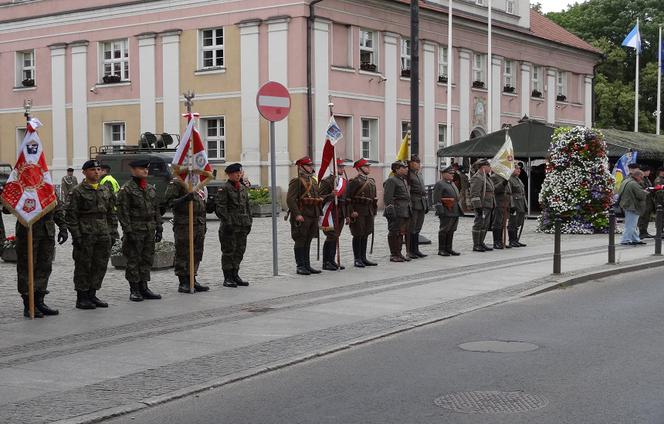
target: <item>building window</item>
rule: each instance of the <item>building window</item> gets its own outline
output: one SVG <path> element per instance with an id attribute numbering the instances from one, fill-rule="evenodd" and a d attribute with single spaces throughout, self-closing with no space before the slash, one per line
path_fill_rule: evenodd
<path id="1" fill-rule="evenodd" d="M 567 73 L 562 71 L 558 71 L 556 75 L 556 93 L 558 97 L 566 97 L 567 95 Z"/>
<path id="2" fill-rule="evenodd" d="M 220 68 L 225 66 L 224 57 L 224 33 L 223 28 L 215 28 L 211 29 L 204 29 L 199 31 L 200 41 L 200 60 L 199 65 L 201 69 Z"/>
<path id="3" fill-rule="evenodd" d="M 26 132 L 26 128 L 24 127 L 17 127 L 16 130 L 16 152 L 18 153 L 22 143 L 25 137 Z"/>
<path id="4" fill-rule="evenodd" d="M 504 86 L 507 87 L 514 87 L 514 61 L 510 60 L 505 60 L 504 63 Z"/>
<path id="5" fill-rule="evenodd" d="M 516 14 L 516 0 L 506 0 L 506 12 L 509 14 Z"/>
<path id="6" fill-rule="evenodd" d="M 373 160 L 377 160 L 378 154 L 378 146 L 377 142 L 378 138 L 378 119 L 361 118 L 361 157 Z"/>
<path id="7" fill-rule="evenodd" d="M 447 47 L 441 46 L 439 49 L 439 67 L 438 78 L 439 82 L 446 82 L 449 77 L 448 72 L 448 63 L 447 59 L 448 51 Z"/>
<path id="8" fill-rule="evenodd" d="M 487 5 L 485 4 L 485 0 L 476 0 L 476 5 L 483 6 Z"/>
<path id="9" fill-rule="evenodd" d="M 375 37 L 376 37 L 375 32 L 362 29 L 360 31 L 360 68 L 364 70 L 372 71 L 376 71 Z"/>
<path id="10" fill-rule="evenodd" d="M 403 139 L 410 130 L 410 121 L 402 121 L 401 124 L 401 138 L 403 141 Z"/>
<path id="11" fill-rule="evenodd" d="M 439 150 L 447 146 L 447 124 L 438 124 L 438 148 Z M 441 157 L 439 160 L 439 171 L 445 168 L 446 162 L 446 158 Z"/>
<path id="12" fill-rule="evenodd" d="M 104 82 L 108 82 L 129 81 L 129 57 L 128 42 L 127 38 L 122 40 L 118 40 L 108 41 L 100 43 L 101 49 L 102 72 L 101 77 Z"/>
<path id="13" fill-rule="evenodd" d="M 35 80 L 35 59 L 34 50 L 30 50 L 26 51 L 21 51 L 16 53 L 16 87 L 25 86 L 27 87 L 34 86 Z"/>
<path id="14" fill-rule="evenodd" d="M 401 39 L 401 71 L 410 71 L 411 67 L 411 43 L 409 39 Z"/>
<path id="15" fill-rule="evenodd" d="M 126 127 L 124 122 L 114 122 L 110 123 L 104 123 L 104 145 L 121 145 L 126 144 L 126 133 L 125 129 Z"/>
<path id="16" fill-rule="evenodd" d="M 474 82 L 481 82 L 483 87 L 485 82 L 486 68 L 486 55 L 475 52 L 473 60 L 473 74 Z"/>
<path id="17" fill-rule="evenodd" d="M 224 117 L 219 117 L 215 118 L 207 118 L 201 120 L 203 125 L 208 156 L 210 160 L 216 160 L 225 159 L 225 121 Z"/>

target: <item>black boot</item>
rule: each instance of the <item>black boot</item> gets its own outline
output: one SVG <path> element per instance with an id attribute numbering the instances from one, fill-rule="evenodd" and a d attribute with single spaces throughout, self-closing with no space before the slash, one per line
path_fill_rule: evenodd
<path id="1" fill-rule="evenodd" d="M 50 316 L 59 314 L 59 310 L 52 309 L 44 303 L 44 298 L 46 294 L 45 292 L 37 291 L 35 294 L 35 305 L 36 309 L 40 311 L 44 315 L 50 315 Z"/>
<path id="2" fill-rule="evenodd" d="M 28 318 L 30 317 L 29 308 L 29 299 L 28 295 L 21 295 L 23 302 L 24 307 L 23 314 L 24 317 Z M 40 310 L 35 307 L 34 312 L 34 317 L 37 318 L 42 318 L 45 316 L 44 315 Z"/>
<path id="3" fill-rule="evenodd" d="M 319 270 L 311 267 L 310 256 L 310 251 L 311 241 L 310 241 L 303 250 L 303 257 L 305 265 L 305 267 L 309 272 L 311 274 L 319 274 L 322 272 Z"/>
<path id="4" fill-rule="evenodd" d="M 420 251 L 419 246 L 419 232 L 412 235 L 414 248 L 412 249 L 414 254 L 421 258 L 428 256 Z"/>
<path id="5" fill-rule="evenodd" d="M 178 292 L 181 293 L 190 293 L 190 289 L 189 278 L 188 276 L 178 276 L 179 283 L 178 288 Z"/>
<path id="6" fill-rule="evenodd" d="M 394 235 L 388 234 L 388 243 L 390 250 L 390 262 L 404 262 L 405 258 L 401 254 L 401 247 L 402 241 L 400 235 Z"/>
<path id="7" fill-rule="evenodd" d="M 326 240 L 323 245 L 323 270 L 336 271 L 338 268 L 334 260 L 333 255 L 334 255 L 333 251 L 334 247 L 332 242 Z"/>
<path id="8" fill-rule="evenodd" d="M 76 308 L 81 309 L 89 310 L 90 309 L 96 309 L 96 307 L 94 303 L 89 299 L 89 291 L 79 290 L 77 290 L 77 295 Z"/>
<path id="9" fill-rule="evenodd" d="M 377 266 L 378 264 L 367 259 L 367 255 L 368 237 L 362 237 L 359 242 L 361 259 L 365 266 Z"/>
<path id="10" fill-rule="evenodd" d="M 516 248 L 523 247 L 517 241 L 517 233 L 516 229 L 508 229 L 509 243 L 509 245 L 505 247 L 512 247 Z"/>
<path id="11" fill-rule="evenodd" d="M 447 232 L 446 243 L 446 250 L 450 255 L 454 256 L 458 256 L 461 254 L 458 252 L 453 250 L 453 242 L 454 232 L 449 232 L 448 234 Z"/>
<path id="12" fill-rule="evenodd" d="M 482 244 L 481 240 L 482 232 L 480 231 L 472 231 L 473 241 L 473 251 L 480 252 L 485 252 L 486 250 Z"/>
<path id="13" fill-rule="evenodd" d="M 231 270 L 223 270 L 224 278 L 223 284 L 221 284 L 225 287 L 236 288 L 238 284 L 234 281 Z"/>
<path id="14" fill-rule="evenodd" d="M 438 255 L 443 256 L 450 256 L 450 254 L 447 250 L 447 235 L 448 233 L 443 232 L 439 232 L 438 235 L 438 242 L 439 246 L 438 251 Z"/>
<path id="15" fill-rule="evenodd" d="M 306 269 L 303 253 L 304 248 L 296 247 L 294 249 L 294 254 L 296 262 L 296 273 L 300 275 L 309 275 L 311 274 L 307 268 Z"/>
<path id="16" fill-rule="evenodd" d="M 419 241 L 418 237 L 416 233 L 410 233 L 406 235 L 407 239 L 407 244 L 408 242 L 407 249 L 407 258 L 414 259 L 418 259 L 421 257 L 416 253 L 418 250 L 418 241 Z"/>
<path id="17" fill-rule="evenodd" d="M 97 307 L 102 308 L 107 308 L 108 304 L 99 299 L 96 295 L 96 290 L 91 288 L 88 292 L 88 297 L 91 302 Z"/>
<path id="18" fill-rule="evenodd" d="M 343 270 L 346 268 L 340 264 L 336 262 L 337 250 L 337 241 L 335 240 L 330 242 L 329 252 L 330 258 L 330 262 L 335 268 L 336 266 L 336 270 Z"/>
<path id="19" fill-rule="evenodd" d="M 129 282 L 130 290 L 130 298 L 129 296 L 130 301 L 139 302 L 144 300 L 143 297 L 140 292 L 139 287 L 139 283 L 137 282 Z"/>
<path id="20" fill-rule="evenodd" d="M 362 239 L 359 237 L 353 237 L 352 240 L 352 245 L 354 257 L 354 266 L 357 267 L 361 268 L 365 267 L 364 261 L 362 260 L 361 247 Z"/>
<path id="21" fill-rule="evenodd" d="M 194 277 L 194 291 L 197 292 L 204 292 L 209 291 L 209 286 L 207 286 L 200 284 L 197 280 L 195 275 Z"/>
<path id="22" fill-rule="evenodd" d="M 238 273 L 240 269 L 234 269 L 230 272 L 232 273 L 232 277 L 235 282 L 237 286 L 249 286 L 249 282 L 246 281 L 241 278 L 240 277 Z"/>
<path id="23" fill-rule="evenodd" d="M 493 235 L 493 248 L 496 249 L 504 249 L 504 246 L 502 242 L 502 229 L 498 229 L 500 230 L 494 230 L 492 231 Z"/>
<path id="24" fill-rule="evenodd" d="M 152 300 L 161 299 L 161 295 L 155 293 L 151 291 L 148 285 L 147 281 L 143 281 L 139 282 L 139 290 L 143 298 L 146 299 Z"/>
<path id="25" fill-rule="evenodd" d="M 487 245 L 486 246 L 485 240 L 487 232 L 488 231 L 482 231 L 481 234 L 480 240 L 481 244 L 485 251 L 492 251 L 493 249 Z"/>

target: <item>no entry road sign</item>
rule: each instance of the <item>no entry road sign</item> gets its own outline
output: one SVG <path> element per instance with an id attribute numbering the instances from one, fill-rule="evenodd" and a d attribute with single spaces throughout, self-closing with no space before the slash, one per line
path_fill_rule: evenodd
<path id="1" fill-rule="evenodd" d="M 280 121 L 288 116 L 290 109 L 290 96 L 287 88 L 281 84 L 276 82 L 270 81 L 263 85 L 258 91 L 256 101 L 258 110 L 264 118 L 272 122 Z"/>

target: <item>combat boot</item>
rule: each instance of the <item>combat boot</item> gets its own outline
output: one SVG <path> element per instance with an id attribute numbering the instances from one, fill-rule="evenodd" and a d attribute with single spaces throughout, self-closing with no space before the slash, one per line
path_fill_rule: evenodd
<path id="1" fill-rule="evenodd" d="M 352 245 L 354 257 L 354 266 L 357 267 L 361 268 L 365 267 L 364 261 L 363 261 L 361 252 L 362 240 L 361 238 L 357 237 L 353 237 L 352 240 Z"/>
<path id="2" fill-rule="evenodd" d="M 418 246 L 418 238 L 416 233 L 410 233 L 405 236 L 407 245 L 407 252 L 406 259 L 418 259 L 421 257 L 417 254 Z"/>
<path id="3" fill-rule="evenodd" d="M 137 282 L 129 282 L 130 290 L 130 298 L 129 296 L 130 301 L 139 302 L 144 300 L 144 299 L 139 289 L 139 283 Z"/>
<path id="4" fill-rule="evenodd" d="M 402 244 L 401 236 L 397 235 L 388 235 L 388 243 L 390 250 L 391 254 L 390 259 L 391 262 L 404 262 L 405 258 L 401 254 L 401 242 Z"/>
<path id="5" fill-rule="evenodd" d="M 512 247 L 517 248 L 522 247 L 520 243 L 518 243 L 517 238 L 517 233 L 516 229 L 508 229 L 509 241 L 509 245 L 505 247 Z"/>
<path id="6" fill-rule="evenodd" d="M 194 291 L 197 292 L 204 292 L 209 291 L 209 286 L 206 286 L 199 283 L 195 277 L 194 282 Z M 239 278 L 239 276 L 236 277 Z"/>
<path id="7" fill-rule="evenodd" d="M 161 295 L 155 293 L 151 291 L 148 285 L 147 281 L 143 281 L 139 282 L 139 290 L 141 295 L 144 299 L 155 300 L 161 299 Z"/>
<path id="8" fill-rule="evenodd" d="M 438 251 L 438 255 L 443 256 L 450 256 L 450 254 L 447 249 L 447 234 L 449 233 L 439 232 L 438 237 L 438 242 L 439 246 Z"/>
<path id="9" fill-rule="evenodd" d="M 493 230 L 493 248 L 496 249 L 504 249 L 504 246 L 502 242 L 502 229 L 498 230 Z"/>
<path id="10" fill-rule="evenodd" d="M 60 311 L 51 308 L 44 303 L 45 292 L 37 291 L 35 294 L 35 307 L 44 315 L 58 315 Z"/>
<path id="11" fill-rule="evenodd" d="M 23 302 L 24 307 L 23 314 L 24 317 L 28 318 L 30 317 L 29 308 L 29 299 L 28 295 L 21 295 Z M 44 316 L 42 312 L 38 309 L 35 306 L 34 313 L 34 317 L 37 318 L 43 318 Z"/>
<path id="12" fill-rule="evenodd" d="M 77 290 L 77 295 L 76 308 L 85 310 L 96 309 L 96 307 L 94 303 L 92 303 L 88 296 L 88 291 L 81 290 Z"/>
<path id="13" fill-rule="evenodd" d="M 103 308 L 107 308 L 108 304 L 99 299 L 96 295 L 96 290 L 92 289 L 91 288 L 88 292 L 88 298 L 96 307 Z"/>
<path id="14" fill-rule="evenodd" d="M 246 280 L 241 279 L 238 273 L 240 269 L 234 269 L 230 272 L 232 273 L 232 277 L 235 282 L 237 286 L 249 286 L 249 282 L 245 281 Z"/>
<path id="15" fill-rule="evenodd" d="M 359 241 L 359 245 L 360 249 L 361 259 L 365 266 L 377 266 L 378 264 L 367 259 L 366 252 L 367 252 L 368 238 L 366 237 L 362 237 Z"/>
<path id="16" fill-rule="evenodd" d="M 448 234 L 447 232 L 446 243 L 446 250 L 450 255 L 454 256 L 458 256 L 461 254 L 458 252 L 453 250 L 453 240 L 454 234 L 453 232 L 449 232 Z"/>
<path id="17" fill-rule="evenodd" d="M 303 249 L 302 252 L 305 267 L 310 273 L 311 274 L 319 274 L 322 272 L 319 270 L 311 267 L 310 257 L 310 253 L 311 239 Z"/>
<path id="18" fill-rule="evenodd" d="M 480 240 L 481 244 L 485 251 L 492 251 L 493 249 L 487 245 L 485 244 L 485 240 L 487 232 L 488 231 L 482 231 L 480 236 Z"/>
<path id="19" fill-rule="evenodd" d="M 483 246 L 481 242 L 481 237 L 482 233 L 478 231 L 472 231 L 473 241 L 473 251 L 480 252 L 485 252 L 486 250 Z"/>
<path id="20" fill-rule="evenodd" d="M 233 280 L 231 271 L 227 270 L 223 270 L 224 278 L 223 284 L 222 285 L 226 287 L 236 288 L 237 286 L 236 282 Z"/>
<path id="21" fill-rule="evenodd" d="M 309 275 L 311 274 L 305 265 L 304 256 L 303 254 L 304 248 L 300 248 L 296 247 L 294 249 L 294 254 L 296 262 L 296 273 L 300 275 Z"/>
<path id="22" fill-rule="evenodd" d="M 338 268 L 334 262 L 333 255 L 333 247 L 332 242 L 326 240 L 323 245 L 323 270 L 336 271 Z"/>
<path id="23" fill-rule="evenodd" d="M 419 246 L 419 232 L 417 233 L 413 233 L 411 237 L 412 237 L 412 239 L 411 243 L 412 247 L 411 249 L 412 251 L 417 257 L 422 258 L 428 256 L 420 251 Z"/>
<path id="24" fill-rule="evenodd" d="M 178 276 L 179 283 L 178 288 L 178 292 L 181 293 L 190 293 L 190 289 L 189 278 L 188 276 Z"/>

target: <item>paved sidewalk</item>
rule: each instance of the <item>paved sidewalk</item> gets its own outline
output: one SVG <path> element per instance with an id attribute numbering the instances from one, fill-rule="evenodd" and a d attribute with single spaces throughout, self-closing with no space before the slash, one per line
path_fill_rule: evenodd
<path id="1" fill-rule="evenodd" d="M 376 338 L 538 291 L 576 275 L 615 269 L 621 265 L 606 265 L 606 235 L 563 236 L 563 276 L 551 277 L 553 236 L 533 232 L 534 222 L 528 220 L 523 239 L 529 247 L 482 253 L 470 253 L 470 218 L 462 219 L 455 245 L 463 256 L 442 258 L 436 255 L 436 217 L 428 214 L 424 234 L 435 241 L 422 249 L 431 256 L 404 264 L 388 263 L 383 218 L 378 219 L 374 258 L 379 267 L 325 273 L 308 277 L 293 275 L 292 252 L 287 225 L 280 219 L 280 277 L 271 277 L 270 219 L 256 219 L 242 275 L 253 283 L 247 288 L 228 289 L 221 287 L 216 221 L 210 223 L 201 281 L 212 284 L 211 292 L 193 295 L 178 294 L 176 279 L 170 270 L 155 273 L 153 286 L 161 291 L 165 299 L 137 304 L 128 302 L 128 291 L 121 271 L 110 269 L 100 295 L 110 303 L 108 310 L 82 311 L 74 309 L 70 244 L 59 248 L 48 299 L 51 306 L 60 308 L 61 316 L 32 321 L 21 318 L 15 286 L 15 268 L 10 264 L 0 264 L 2 278 L 0 302 L 0 422 L 33 423 L 71 419 L 75 422 L 86 422 L 143 407 Z M 616 258 L 623 264 L 660 265 L 661 259 L 653 256 L 653 241 L 642 247 L 617 247 Z M 341 258 L 350 265 L 351 253 L 346 249 Z M 343 244 L 349 248 L 350 240 L 346 237 Z"/>

